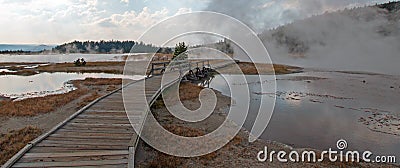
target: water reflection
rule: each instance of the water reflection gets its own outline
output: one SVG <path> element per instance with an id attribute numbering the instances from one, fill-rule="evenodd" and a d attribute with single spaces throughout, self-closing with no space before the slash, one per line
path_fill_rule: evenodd
<path id="1" fill-rule="evenodd" d="M 349 144 L 349 149 L 362 150 L 370 150 L 375 154 L 400 156 L 400 136 L 386 134 L 372 131 L 358 121 L 360 117 L 364 115 L 363 111 L 350 110 L 365 107 L 390 110 L 399 109 L 398 103 L 395 101 L 400 92 L 392 89 L 381 83 L 399 82 L 397 78 L 395 81 L 389 80 L 384 76 L 371 76 L 340 74 L 318 73 L 316 74 L 310 73 L 306 74 L 295 74 L 282 76 L 278 76 L 277 87 L 277 93 L 272 93 L 268 92 L 260 93 L 260 86 L 257 76 L 246 75 L 247 82 L 243 81 L 238 81 L 236 76 L 232 75 L 225 79 L 220 76 L 216 76 L 211 83 L 210 87 L 219 90 L 224 94 L 230 96 L 229 88 L 225 80 L 229 83 L 240 87 L 242 83 L 249 83 L 251 95 L 251 105 L 248 117 L 244 126 L 247 130 L 251 130 L 256 117 L 261 98 L 263 96 L 265 101 L 272 101 L 272 94 L 276 94 L 276 104 L 273 116 L 267 128 L 260 138 L 267 140 L 272 140 L 292 145 L 296 147 L 309 147 L 322 150 L 335 147 L 337 139 L 346 139 Z M 331 78 L 326 80 L 291 80 L 289 77 L 307 75 L 321 76 Z M 367 78 L 370 85 L 362 85 L 361 79 Z M 236 101 L 241 101 L 245 98 L 239 97 L 232 97 Z M 264 81 L 267 86 L 269 81 Z M 395 113 L 399 111 L 391 111 Z"/>
<path id="2" fill-rule="evenodd" d="M 125 78 L 134 80 L 138 80 L 144 77 L 139 76 L 128 76 L 112 74 L 100 73 L 41 73 L 36 75 L 30 76 L 6 75 L 0 76 L 0 96 L 9 97 L 15 99 L 22 99 L 30 97 L 34 97 L 43 96 L 51 94 L 56 94 L 65 93 L 75 89 L 72 85 L 67 83 L 68 81 L 73 80 L 81 80 L 89 77 L 94 78 Z"/>

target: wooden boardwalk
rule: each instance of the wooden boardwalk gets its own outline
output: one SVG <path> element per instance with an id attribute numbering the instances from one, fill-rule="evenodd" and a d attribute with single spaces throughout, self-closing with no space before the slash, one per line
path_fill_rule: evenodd
<path id="1" fill-rule="evenodd" d="M 4 166 L 7 167 L 133 167 L 133 158 L 134 148 L 137 138 L 125 111 L 122 96 L 122 91 L 121 89 L 101 98 L 79 111 L 53 130 L 40 138 L 32 142 Z M 146 94 L 149 103 L 160 88 L 161 80 L 161 76 L 158 76 L 146 79 L 146 83 L 151 83 L 151 86 L 146 87 Z M 136 83 L 145 82 L 142 80 L 126 87 L 134 87 Z M 138 117 L 142 116 L 139 112 Z"/>
<path id="2" fill-rule="evenodd" d="M 31 142 L 23 149 L 7 162 L 3 167 L 119 167 L 134 167 L 134 153 L 138 138 L 129 120 L 136 117 L 139 123 L 147 113 L 142 103 L 138 109 L 137 117 L 130 114 L 129 119 L 125 111 L 123 102 L 122 89 L 120 89 L 98 99 L 86 106 L 45 134 Z M 134 89 L 142 84 L 146 82 L 145 95 L 147 99 L 141 99 L 143 103 L 150 105 L 158 96 L 161 92 L 161 76 L 155 76 L 153 77 L 144 79 L 125 86 L 125 89 Z"/>

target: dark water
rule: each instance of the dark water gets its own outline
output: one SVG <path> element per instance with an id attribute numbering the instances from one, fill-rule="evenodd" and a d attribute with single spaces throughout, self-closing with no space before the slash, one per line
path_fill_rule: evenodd
<path id="1" fill-rule="evenodd" d="M 394 113 L 395 116 L 399 111 L 400 107 L 395 98 L 400 95 L 400 89 L 394 89 L 389 87 L 390 84 L 400 83 L 398 77 L 377 76 L 346 74 L 327 72 L 312 72 L 296 74 L 277 76 L 277 97 L 274 112 L 267 128 L 260 138 L 263 139 L 276 141 L 294 146 L 299 148 L 306 147 L 323 150 L 330 148 L 336 149 L 336 142 L 340 139 L 345 139 L 348 144 L 348 149 L 361 151 L 370 150 L 376 155 L 393 155 L 397 156 L 397 163 L 399 163 L 400 151 L 400 136 L 393 135 L 371 131 L 367 126 L 357 121 L 365 115 L 363 111 L 353 110 L 352 109 L 372 108 L 381 109 L 387 113 Z M 273 101 L 273 96 L 269 93 L 261 94 L 257 76 L 246 75 L 246 79 L 249 84 L 251 96 L 250 108 L 247 120 L 243 126 L 250 131 L 257 115 L 261 97 L 266 99 L 262 101 Z M 218 75 L 211 83 L 210 87 L 220 91 L 224 94 L 230 96 L 230 91 L 227 83 L 237 86 L 240 83 L 246 83 L 246 81 L 240 81 L 238 76 L 233 75 L 229 75 L 224 78 Z M 308 76 L 327 77 L 328 79 L 320 80 L 316 80 L 303 77 Z M 239 97 L 232 97 L 236 101 L 243 101 L 247 98 Z M 369 84 L 360 84 L 360 80 L 367 80 Z M 263 81 L 268 85 L 272 81 Z M 245 85 L 241 91 L 245 91 Z"/>

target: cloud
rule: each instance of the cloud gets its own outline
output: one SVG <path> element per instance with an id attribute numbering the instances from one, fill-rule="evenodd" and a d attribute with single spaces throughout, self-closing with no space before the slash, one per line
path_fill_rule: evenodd
<path id="1" fill-rule="evenodd" d="M 275 1 L 269 1 L 271 2 L 267 2 L 260 6 L 260 8 L 268 8 L 274 5 L 275 3 Z"/>
<path id="2" fill-rule="evenodd" d="M 92 30 L 86 32 L 80 36 L 88 39 L 98 40 L 99 38 L 108 39 L 134 40 L 136 39 L 149 28 L 153 25 L 165 19 L 178 13 L 170 13 L 169 9 L 163 8 L 159 10 L 154 11 L 145 6 L 140 12 L 133 11 L 127 11 L 123 13 L 119 14 L 112 14 L 110 17 L 102 18 L 92 23 L 85 25 L 85 29 Z M 182 12 L 189 11 L 189 9 L 183 9 L 178 11 L 179 13 Z"/>
<path id="3" fill-rule="evenodd" d="M 167 17 L 174 15 L 165 7 L 158 10 L 151 10 L 148 6 L 141 9 L 132 9 L 124 3 L 117 3 L 113 0 L 106 0 L 102 1 L 94 0 L 61 0 L 57 1 L 45 0 L 12 0 L 0 0 L 1 4 L 0 9 L 1 16 L 0 20 L 5 26 L 0 33 L 0 43 L 34 43 L 57 44 L 75 40 L 89 40 L 112 39 L 128 39 L 133 40 L 140 36 L 148 27 Z M 191 8 L 181 8 L 176 12 L 183 13 L 191 11 Z"/>
<path id="4" fill-rule="evenodd" d="M 182 8 L 178 9 L 178 10 L 176 14 L 177 15 L 181 14 L 188 13 L 192 12 L 192 9 L 190 8 Z"/>
<path id="5" fill-rule="evenodd" d="M 292 21 L 293 19 L 302 18 L 312 14 L 342 7 L 357 6 L 369 3 L 375 3 L 375 1 L 345 0 L 307 0 L 284 0 L 280 1 L 276 0 L 253 1 L 241 0 L 203 0 L 199 1 L 193 0 L 185 0 L 181 1 L 169 0 L 153 0 L 149 1 L 139 0 L 134 1 L 128 0 L 122 0 L 118 1 L 112 0 L 27 0 L 0 0 L 0 22 L 5 25 L 0 32 L 0 43 L 61 43 L 77 39 L 87 40 L 88 39 L 119 39 L 117 38 L 131 39 L 138 36 L 142 33 L 151 25 L 165 18 L 175 15 L 203 9 L 221 12 L 230 15 L 243 21 L 258 31 Z"/>
<path id="6" fill-rule="evenodd" d="M 162 19 L 167 17 L 169 12 L 166 8 L 163 8 L 163 9 L 159 11 L 151 12 L 150 8 L 145 7 L 140 13 L 136 13 L 136 11 L 128 11 L 122 14 L 113 14 L 109 17 L 101 19 L 96 23 L 99 24 L 105 24 L 105 22 L 109 22 L 105 25 L 114 25 L 118 27 L 139 26 L 144 27 L 148 27 L 156 23 Z M 105 26 L 108 27 L 110 26 Z"/>
<path id="7" fill-rule="evenodd" d="M 29 1 L 26 0 L 22 1 L 13 1 L 15 2 L 4 1 L 0 7 L 1 16 L 0 20 L 5 26 L 0 33 L 1 43 L 48 43 L 53 44 L 72 40 L 78 33 L 85 31 L 81 25 L 91 22 L 101 17 L 101 15 L 105 12 L 98 9 L 99 4 L 97 0 L 61 0 L 57 1 L 45 0 L 41 0 Z"/>

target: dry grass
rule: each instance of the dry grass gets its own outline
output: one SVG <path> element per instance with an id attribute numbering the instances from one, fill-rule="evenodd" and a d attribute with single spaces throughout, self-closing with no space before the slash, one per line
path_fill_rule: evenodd
<path id="1" fill-rule="evenodd" d="M 38 74 L 38 72 L 31 70 L 25 69 L 27 70 L 19 70 L 15 72 L 0 72 L 0 75 L 16 75 L 25 76 L 29 76 Z"/>
<path id="2" fill-rule="evenodd" d="M 161 94 L 153 104 L 151 107 L 151 108 L 158 109 L 165 107 L 165 105 Z"/>
<path id="3" fill-rule="evenodd" d="M 150 161 L 146 167 L 155 168 L 172 168 L 177 167 L 183 164 L 185 160 L 185 158 L 178 157 L 169 155 L 159 152 L 157 152 L 157 157 L 151 161 Z M 187 137 L 196 137 L 201 136 L 206 134 L 202 131 L 198 129 L 190 128 L 181 126 L 173 125 L 168 125 L 164 127 L 164 128 L 174 134 Z"/>
<path id="4" fill-rule="evenodd" d="M 274 64 L 273 66 L 274 68 L 275 74 L 289 74 L 294 72 L 290 69 L 298 69 L 296 70 L 300 69 L 299 67 L 295 67 L 291 66 L 283 65 Z"/>
<path id="5" fill-rule="evenodd" d="M 1 135 L 0 140 L 0 165 L 4 164 L 4 163 L 14 155 L 26 145 L 26 144 L 34 139 L 40 135 L 41 135 L 42 131 L 35 127 L 29 126 L 20 130 L 14 131 L 12 131 L 7 134 L 3 135 Z"/>
<path id="6" fill-rule="evenodd" d="M 5 116 L 9 117 L 16 116 L 35 116 L 41 114 L 48 113 L 54 111 L 58 108 L 65 105 L 70 102 L 88 94 L 91 94 L 88 96 L 83 98 L 82 102 L 78 103 L 78 108 L 82 107 L 101 96 L 100 94 L 95 91 L 91 91 L 88 87 L 107 85 L 120 85 L 123 81 L 120 79 L 105 79 L 101 78 L 97 79 L 93 78 L 89 78 L 86 80 L 77 80 L 72 82 L 77 89 L 73 91 L 63 94 L 49 95 L 44 97 L 40 97 L 24 99 L 20 101 L 16 101 L 6 100 L 0 102 L 0 116 Z"/>
<path id="7" fill-rule="evenodd" d="M 125 66 L 125 62 L 89 62 L 84 66 L 77 67 L 72 63 L 61 63 L 53 64 L 45 66 L 41 66 L 36 69 L 40 71 L 41 72 L 68 72 L 89 73 L 103 73 L 122 74 L 123 72 L 123 67 Z"/>
<path id="8" fill-rule="evenodd" d="M 189 159 L 190 158 L 185 158 L 168 155 L 160 152 L 157 152 L 157 157 L 155 158 L 146 165 L 146 167 L 155 168 L 169 168 L 178 167 L 184 163 L 185 161 Z M 168 125 L 164 127 L 164 128 L 174 134 L 187 137 L 196 137 L 205 135 L 205 132 L 198 129 L 181 126 L 175 125 Z M 207 162 L 213 159 L 217 156 L 217 152 L 214 152 L 200 157 L 196 157 L 205 165 L 207 165 Z"/>
<path id="9" fill-rule="evenodd" d="M 293 70 L 291 69 L 299 69 L 301 68 L 291 66 L 274 64 L 272 67 L 270 64 L 257 64 L 258 68 L 259 66 L 259 71 L 257 71 L 255 63 L 243 62 L 238 63 L 238 64 L 243 73 L 249 75 L 255 75 L 265 73 L 270 73 L 275 72 L 275 74 L 286 74 L 293 73 Z M 273 70 L 272 68 L 273 66 Z"/>
<path id="10" fill-rule="evenodd" d="M 198 129 L 181 126 L 175 125 L 168 125 L 164 127 L 164 128 L 170 132 L 177 135 L 187 137 L 196 137 L 205 135 L 205 132 Z"/>
<path id="11" fill-rule="evenodd" d="M 125 62 L 121 61 L 119 62 L 86 62 L 88 63 L 84 66 L 79 67 L 74 65 L 74 63 L 61 63 L 51 64 L 46 66 L 42 66 L 38 69 L 41 70 L 51 70 L 60 69 L 73 68 L 77 68 L 94 67 L 114 66 L 125 66 Z"/>
<path id="12" fill-rule="evenodd" d="M 10 66 L 25 65 L 35 65 L 42 64 L 46 64 L 46 62 L 0 62 L 0 66 Z"/>
<path id="13" fill-rule="evenodd" d="M 219 150 L 203 156 L 192 158 L 185 158 L 168 155 L 160 152 L 157 152 L 157 157 L 150 161 L 145 167 L 156 168 L 167 168 L 178 167 L 182 165 L 188 160 L 198 159 L 200 163 L 204 165 L 205 166 L 209 165 L 209 163 L 220 155 L 222 149 L 223 150 L 229 150 L 230 147 L 240 144 L 243 140 L 240 136 L 235 136 L 228 144 L 221 149 Z M 175 125 L 168 125 L 164 127 L 164 128 L 174 134 L 187 137 L 196 137 L 205 135 L 205 132 L 198 129 L 181 126 Z"/>
<path id="14" fill-rule="evenodd" d="M 173 54 L 166 54 L 160 53 L 156 53 L 153 58 L 153 61 L 167 61 L 172 60 L 173 56 Z"/>
<path id="15" fill-rule="evenodd" d="M 187 100 L 198 98 L 201 91 L 201 90 L 205 88 L 188 82 L 184 82 L 180 84 L 179 91 L 180 100 L 182 101 Z"/>
<path id="16" fill-rule="evenodd" d="M 253 75 L 259 74 L 259 73 L 256 68 L 254 64 L 252 63 L 242 63 L 242 62 L 238 64 L 240 68 L 244 74 Z"/>
<path id="17" fill-rule="evenodd" d="M 117 89 L 118 89 L 118 87 L 114 85 L 111 85 L 107 87 L 106 91 L 113 91 Z"/>
<path id="18" fill-rule="evenodd" d="M 78 103 L 77 104 L 77 109 L 79 109 L 87 105 L 91 102 L 102 96 L 104 95 L 102 95 L 95 91 L 96 92 L 91 93 L 90 95 L 85 97 Z"/>
<path id="19" fill-rule="evenodd" d="M 173 58 L 173 54 L 156 53 L 155 53 L 153 59 L 155 61 L 162 61 L 171 60 Z M 122 56 L 122 60 L 127 60 L 128 58 L 128 56 L 124 55 L 126 56 Z M 151 57 L 149 56 L 153 56 L 153 54 L 145 54 L 144 56 Z"/>
<path id="20" fill-rule="evenodd" d="M 2 65 L 7 66 L 11 66 L 12 67 L 6 69 L 12 70 L 18 72 L 0 72 L 0 75 L 19 75 L 28 76 L 37 74 L 40 72 L 51 72 L 49 73 L 58 72 L 66 72 L 89 73 L 102 73 L 121 74 L 123 73 L 124 65 L 125 67 L 125 62 L 121 61 L 122 62 L 89 62 L 84 66 L 77 67 L 72 63 L 61 63 L 51 64 L 43 66 L 39 66 L 38 68 L 32 69 L 25 69 L 21 66 L 21 67 L 15 65 L 35 65 L 40 64 L 38 63 L 5 63 Z"/>
<path id="21" fill-rule="evenodd" d="M 87 78 L 84 80 L 76 80 L 72 82 L 75 85 L 95 86 L 99 86 L 110 85 L 108 86 L 107 86 L 106 91 L 112 91 L 118 88 L 117 87 L 116 85 L 122 85 L 122 79 L 114 78 L 115 79 L 101 78 Z M 81 102 L 78 103 L 78 109 L 83 107 L 100 97 L 104 95 L 100 94 L 96 91 L 95 91 L 91 93 L 91 95 L 84 97 Z M 100 91 L 101 89 L 97 90 Z"/>
<path id="22" fill-rule="evenodd" d="M 255 64 L 250 62 L 238 62 L 237 65 L 240 69 L 235 68 L 236 65 L 229 66 L 221 69 L 217 72 L 224 74 L 239 74 L 254 75 L 263 74 L 269 75 L 274 73 L 277 74 L 286 74 L 295 73 L 301 70 L 301 68 L 292 66 L 273 64 L 275 65 L 267 64 L 263 64 L 259 63 Z"/>
<path id="23" fill-rule="evenodd" d="M 73 84 L 80 84 L 88 86 L 99 85 L 122 85 L 122 79 L 114 78 L 115 79 L 105 78 L 87 78 L 83 80 L 77 80 L 73 81 Z"/>
<path id="24" fill-rule="evenodd" d="M 230 150 L 231 147 L 241 144 L 243 140 L 241 136 L 236 136 L 225 146 L 219 150 L 203 156 L 192 158 L 185 158 L 168 155 L 160 152 L 156 152 L 156 157 L 145 164 L 144 167 L 159 168 L 179 167 L 187 165 L 188 161 L 198 160 L 198 164 L 199 163 L 205 166 L 209 166 L 211 161 L 214 160 L 224 152 L 222 151 Z M 193 127 L 174 124 L 170 124 L 164 125 L 163 123 L 163 127 L 170 132 L 176 135 L 187 137 L 197 137 L 202 136 L 206 134 L 206 132 L 198 128 L 193 128 Z M 179 89 L 180 93 L 180 100 L 186 100 L 195 99 L 199 97 L 200 91 L 204 88 L 192 83 L 186 82 L 181 84 Z M 152 107 L 155 108 L 163 108 L 164 106 L 162 99 L 158 99 Z"/>
<path id="25" fill-rule="evenodd" d="M 183 164 L 184 160 L 184 158 L 177 157 L 169 155 L 159 152 L 158 153 L 158 154 L 156 158 L 155 158 L 146 165 L 146 167 L 153 168 L 173 168 L 178 167 Z"/>
<path id="26" fill-rule="evenodd" d="M 179 84 L 179 97 L 181 101 L 189 100 L 194 99 L 198 99 L 201 91 L 204 87 L 199 86 L 195 84 L 188 82 L 184 82 Z M 159 109 L 165 107 L 164 101 L 163 100 L 162 95 L 160 95 L 151 107 L 155 109 Z M 174 101 L 176 101 L 175 99 Z"/>
<path id="27" fill-rule="evenodd" d="M 40 114 L 48 113 L 80 97 L 81 96 L 86 94 L 88 90 L 84 89 L 79 89 L 72 91 L 65 94 L 50 95 L 44 97 L 30 98 L 19 101 L 4 101 L 0 102 L 1 104 L 0 112 L 0 116 L 34 116 Z"/>
<path id="28" fill-rule="evenodd" d="M 181 82 L 179 88 L 179 96 L 181 101 L 189 100 L 194 99 L 198 99 L 201 91 L 204 87 L 199 86 L 195 84 L 188 82 Z M 152 108 L 157 109 L 159 109 L 165 107 L 165 105 L 162 96 L 160 95 L 157 99 L 152 106 Z M 178 101 L 178 99 L 174 99 L 171 101 Z"/>

